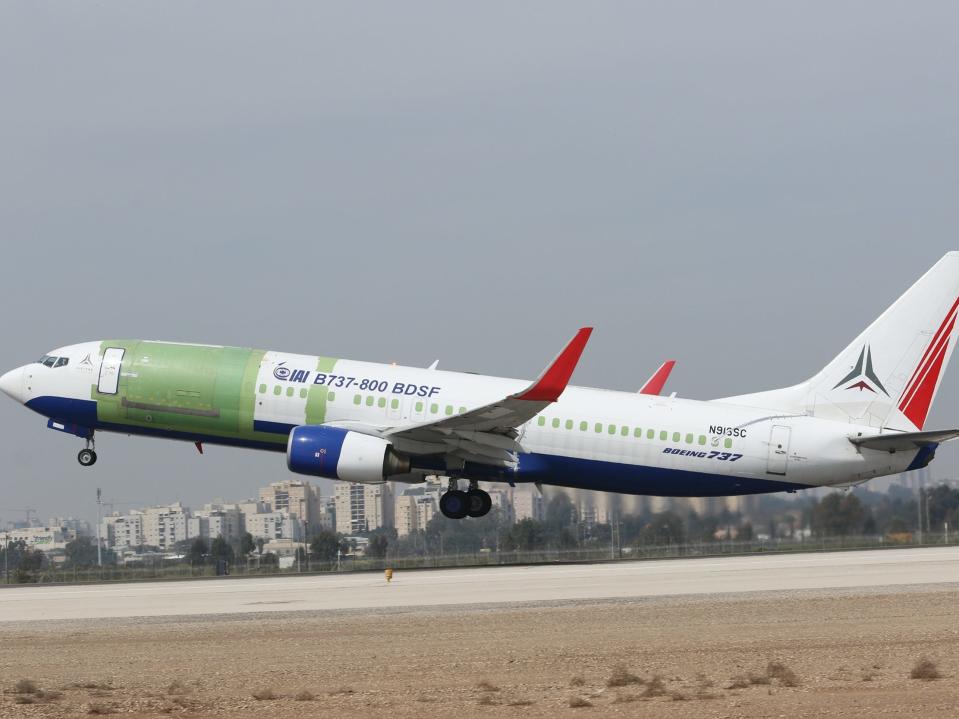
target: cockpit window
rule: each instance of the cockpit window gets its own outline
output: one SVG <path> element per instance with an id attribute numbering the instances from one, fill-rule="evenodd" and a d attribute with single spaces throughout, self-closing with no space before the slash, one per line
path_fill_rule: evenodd
<path id="1" fill-rule="evenodd" d="M 66 366 L 70 359 L 66 357 L 58 357 L 50 355 L 43 355 L 37 362 L 45 366 L 53 368 L 54 367 L 59 367 Z"/>

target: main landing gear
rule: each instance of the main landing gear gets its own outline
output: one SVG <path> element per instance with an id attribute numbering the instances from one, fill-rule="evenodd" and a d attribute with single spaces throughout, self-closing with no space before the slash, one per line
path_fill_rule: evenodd
<path id="1" fill-rule="evenodd" d="M 86 440 L 86 447 L 78 453 L 77 458 L 80 465 L 86 467 L 91 466 L 97 462 L 97 455 L 94 448 L 94 441 L 92 437 Z"/>
<path id="2" fill-rule="evenodd" d="M 470 485 L 468 491 L 458 490 L 458 479 L 450 479 L 448 491 L 440 497 L 440 509 L 444 516 L 454 519 L 462 519 L 468 516 L 476 518 L 484 516 L 489 512 L 492 506 L 492 500 L 489 494 L 483 490 L 479 489 L 475 480 L 470 480 Z"/>

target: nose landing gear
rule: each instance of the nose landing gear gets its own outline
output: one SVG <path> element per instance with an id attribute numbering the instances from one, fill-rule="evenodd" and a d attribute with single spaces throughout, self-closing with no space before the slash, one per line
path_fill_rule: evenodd
<path id="1" fill-rule="evenodd" d="M 479 489 L 475 480 L 470 480 L 469 490 L 465 492 L 458 489 L 458 480 L 451 478 L 448 491 L 440 497 L 440 509 L 444 516 L 453 519 L 462 519 L 468 516 L 476 518 L 484 516 L 489 512 L 492 506 L 492 500 L 489 494 L 483 490 Z"/>
<path id="2" fill-rule="evenodd" d="M 97 462 L 97 455 L 94 448 L 94 442 L 92 438 L 86 440 L 87 446 L 78 453 L 77 458 L 80 465 L 86 467 L 91 466 Z"/>

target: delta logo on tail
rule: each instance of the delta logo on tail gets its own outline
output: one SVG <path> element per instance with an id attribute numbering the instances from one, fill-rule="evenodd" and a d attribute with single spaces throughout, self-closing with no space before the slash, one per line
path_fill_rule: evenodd
<path id="1" fill-rule="evenodd" d="M 877 393 L 875 387 L 888 397 L 888 393 L 874 372 L 870 348 L 868 344 L 863 346 L 856 365 L 854 369 L 834 386 L 834 390 L 850 381 L 857 380 L 844 389 L 849 390 L 857 389 L 861 392 L 867 390 L 875 394 Z"/>

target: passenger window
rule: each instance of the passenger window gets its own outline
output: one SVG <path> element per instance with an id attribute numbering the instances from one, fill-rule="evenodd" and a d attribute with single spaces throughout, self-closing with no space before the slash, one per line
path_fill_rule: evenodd
<path id="1" fill-rule="evenodd" d="M 381 397 L 377 400 L 377 404 L 379 408 L 385 408 L 386 406 L 386 399 L 385 397 Z"/>
<path id="2" fill-rule="evenodd" d="M 299 394 L 300 398 L 303 399 L 307 398 L 308 394 L 308 390 L 305 388 L 301 388 Z"/>
<path id="3" fill-rule="evenodd" d="M 263 394 L 266 393 L 267 389 L 267 385 L 265 384 L 260 384 L 259 387 L 259 393 Z"/>
<path id="4" fill-rule="evenodd" d="M 571 419 L 567 419 L 565 423 L 565 427 L 568 431 L 569 430 L 573 429 L 573 422 Z"/>
<path id="5" fill-rule="evenodd" d="M 612 424 L 611 423 L 608 427 L 608 433 L 613 436 L 616 432 L 616 425 Z"/>
<path id="6" fill-rule="evenodd" d="M 655 438 L 655 430 L 651 429 L 650 428 L 647 432 L 647 439 L 652 440 Z"/>
<path id="7" fill-rule="evenodd" d="M 554 418 L 551 423 L 552 427 L 555 428 L 559 428 L 560 424 L 560 420 L 558 418 Z"/>
<path id="8" fill-rule="evenodd" d="M 465 406 L 461 406 L 459 409 L 459 413 L 462 414 L 467 412 L 465 411 L 467 411 Z"/>
<path id="9" fill-rule="evenodd" d="M 660 431 L 660 440 L 663 441 L 667 441 L 668 439 L 668 432 L 666 431 Z"/>
<path id="10" fill-rule="evenodd" d="M 419 401 L 418 400 L 415 404 L 415 411 L 418 413 L 423 411 L 424 406 L 423 402 Z"/>
<path id="11" fill-rule="evenodd" d="M 625 437 L 629 435 L 629 429 L 626 425 L 621 428 L 621 434 L 624 438 Z"/>
<path id="12" fill-rule="evenodd" d="M 293 397 L 294 393 L 294 389 L 292 386 L 287 388 L 286 392 L 286 396 L 289 397 Z"/>
<path id="13" fill-rule="evenodd" d="M 330 391 L 327 395 L 327 401 L 332 403 L 335 399 L 335 392 Z"/>
<path id="14" fill-rule="evenodd" d="M 733 443 L 731 438 L 726 438 L 724 443 L 724 447 L 727 449 L 732 448 Z"/>
<path id="15" fill-rule="evenodd" d="M 399 408 L 400 404 L 399 400 L 395 398 L 393 399 L 392 399 L 390 404 L 391 408 L 395 410 Z"/>
<path id="16" fill-rule="evenodd" d="M 705 445 L 707 442 L 707 437 L 704 435 L 700 435 L 698 439 L 698 444 L 701 445 Z"/>
<path id="17" fill-rule="evenodd" d="M 681 434 L 678 432 L 674 432 L 673 435 L 673 442 L 679 442 L 681 439 Z"/>
<path id="18" fill-rule="evenodd" d="M 584 421 L 580 421 L 580 430 L 583 431 L 587 431 L 588 427 L 588 422 Z"/>
<path id="19" fill-rule="evenodd" d="M 273 392 L 275 396 L 278 396 L 282 394 L 282 387 L 278 385 L 276 385 Z"/>
<path id="20" fill-rule="evenodd" d="M 434 414 L 438 413 L 439 409 L 438 404 L 434 403 L 432 403 L 430 409 L 431 413 Z"/>
<path id="21" fill-rule="evenodd" d="M 688 444 L 692 444 L 694 440 L 694 435 L 690 433 L 687 433 L 685 438 L 685 442 Z"/>
<path id="22" fill-rule="evenodd" d="M 355 405 L 360 405 L 362 402 L 362 397 L 360 394 L 356 394 L 353 401 Z"/>
<path id="23" fill-rule="evenodd" d="M 547 419 L 543 416 L 539 416 L 537 420 L 537 424 L 541 427 L 545 425 Z"/>
<path id="24" fill-rule="evenodd" d="M 636 427 L 634 431 L 634 437 L 637 438 L 641 438 L 642 436 L 642 432 L 641 428 Z"/>
<path id="25" fill-rule="evenodd" d="M 448 416 L 452 415 L 454 411 L 454 407 L 451 405 L 447 405 L 445 409 L 445 414 Z"/>
<path id="26" fill-rule="evenodd" d="M 372 407 L 374 403 L 374 398 L 372 395 L 368 395 L 366 399 L 366 405 L 370 407 Z"/>
<path id="27" fill-rule="evenodd" d="M 601 433 L 602 431 L 602 426 L 604 426 L 600 423 L 596 423 L 594 428 L 596 433 Z"/>

